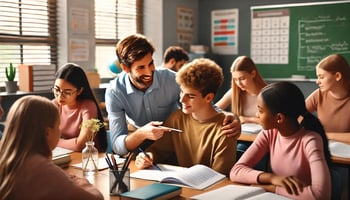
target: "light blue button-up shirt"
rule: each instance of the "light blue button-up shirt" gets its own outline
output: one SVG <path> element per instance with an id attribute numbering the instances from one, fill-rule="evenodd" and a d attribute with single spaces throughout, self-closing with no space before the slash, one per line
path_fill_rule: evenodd
<path id="1" fill-rule="evenodd" d="M 175 80 L 175 72 L 165 69 L 156 69 L 154 72 L 153 81 L 152 85 L 144 92 L 137 89 L 131 84 L 128 73 L 122 72 L 118 77 L 112 81 L 106 91 L 105 98 L 108 115 L 111 141 L 114 152 L 120 155 L 128 153 L 125 143 L 125 139 L 128 133 L 126 119 L 137 128 L 143 126 L 151 121 L 165 121 L 170 114 L 179 108 L 179 103 L 180 88 Z"/>

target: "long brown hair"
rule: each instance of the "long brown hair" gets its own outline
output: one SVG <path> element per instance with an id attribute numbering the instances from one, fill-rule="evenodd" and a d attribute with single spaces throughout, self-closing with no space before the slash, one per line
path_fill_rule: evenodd
<path id="1" fill-rule="evenodd" d="M 333 54 L 326 57 L 319 62 L 316 67 L 317 67 L 333 74 L 337 73 L 337 72 L 341 73 L 342 78 L 340 81 L 340 82 L 343 86 L 345 88 L 348 90 L 350 90 L 350 68 L 348 63 L 344 57 L 339 54 Z"/>
<path id="2" fill-rule="evenodd" d="M 256 71 L 256 75 L 254 79 L 254 81 L 257 86 L 258 87 L 262 89 L 263 87 L 267 85 L 259 73 L 255 64 L 251 58 L 246 56 L 238 56 L 234 61 L 231 66 L 231 73 L 237 71 L 244 71 L 250 73 L 255 70 Z M 239 116 L 242 115 L 243 111 L 243 107 L 242 96 L 243 91 L 236 85 L 233 79 L 232 80 L 232 108 L 232 112 Z"/>
<path id="3" fill-rule="evenodd" d="M 17 100 L 11 107 L 7 116 L 5 130 L 2 138 L 0 142 L 0 196 L 2 199 L 6 199 L 13 189 L 13 185 L 15 180 L 15 176 L 17 169 L 21 168 L 24 162 L 30 155 L 39 154 L 47 157 L 51 157 L 51 150 L 47 142 L 46 135 L 46 129 L 49 127 L 53 127 L 59 118 L 59 113 L 58 109 L 49 99 L 40 96 L 28 95 Z"/>

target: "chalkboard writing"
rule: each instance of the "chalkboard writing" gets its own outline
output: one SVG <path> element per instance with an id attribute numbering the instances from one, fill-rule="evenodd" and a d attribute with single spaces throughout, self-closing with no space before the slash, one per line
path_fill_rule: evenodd
<path id="1" fill-rule="evenodd" d="M 259 70 L 264 78 L 289 78 L 293 75 L 303 75 L 309 78 L 316 78 L 315 67 L 320 60 L 330 54 L 336 53 L 341 54 L 350 62 L 350 1 L 343 1 L 341 2 L 330 2 L 302 4 L 294 4 L 252 7 L 252 31 L 251 56 L 257 64 Z M 256 26 L 260 19 L 263 23 L 263 27 Z M 280 25 L 273 25 L 279 22 Z M 264 39 L 259 41 L 259 37 Z"/>

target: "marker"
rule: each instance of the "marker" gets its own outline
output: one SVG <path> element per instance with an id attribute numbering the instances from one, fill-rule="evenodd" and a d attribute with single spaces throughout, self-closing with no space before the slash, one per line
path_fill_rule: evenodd
<path id="1" fill-rule="evenodd" d="M 182 133 L 183 131 L 179 129 L 172 128 L 164 126 L 158 126 L 156 127 L 162 128 L 166 128 L 176 132 Z"/>
<path id="2" fill-rule="evenodd" d="M 151 159 L 149 155 L 144 152 L 141 148 L 138 148 L 140 152 L 141 152 L 149 159 Z M 158 169 L 158 170 L 163 171 L 161 169 L 156 163 L 152 162 L 152 165 Z"/>

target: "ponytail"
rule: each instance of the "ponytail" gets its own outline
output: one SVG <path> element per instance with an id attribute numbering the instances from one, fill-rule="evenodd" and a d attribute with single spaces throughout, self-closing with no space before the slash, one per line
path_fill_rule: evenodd
<path id="1" fill-rule="evenodd" d="M 316 117 L 311 113 L 307 111 L 306 111 L 303 116 L 303 120 L 301 122 L 301 126 L 303 126 L 306 130 L 310 130 L 316 132 L 321 136 L 323 144 L 324 154 L 328 165 L 330 168 L 332 164 L 331 160 L 331 156 L 328 144 L 328 139 L 326 135 L 325 131 L 321 123 L 317 117 Z"/>

